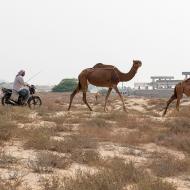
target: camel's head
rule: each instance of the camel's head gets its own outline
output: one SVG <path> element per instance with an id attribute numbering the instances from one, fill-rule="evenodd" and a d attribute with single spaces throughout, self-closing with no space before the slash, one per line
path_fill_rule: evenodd
<path id="1" fill-rule="evenodd" d="M 142 66 L 142 62 L 138 60 L 133 60 L 133 67 L 137 69 L 141 67 Z"/>

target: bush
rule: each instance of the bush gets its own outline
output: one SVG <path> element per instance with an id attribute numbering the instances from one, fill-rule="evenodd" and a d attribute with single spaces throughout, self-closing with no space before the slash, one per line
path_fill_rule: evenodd
<path id="1" fill-rule="evenodd" d="M 77 79 L 63 79 L 63 80 L 51 90 L 54 92 L 70 92 L 72 91 L 77 87 L 78 81 Z"/>
<path id="2" fill-rule="evenodd" d="M 48 173 L 53 172 L 53 168 L 66 169 L 70 166 L 71 162 L 69 159 L 53 153 L 51 152 L 40 152 L 42 153 L 38 153 L 35 161 L 31 160 L 29 160 L 29 164 L 28 164 L 31 169 L 35 172 L 40 173 Z"/>

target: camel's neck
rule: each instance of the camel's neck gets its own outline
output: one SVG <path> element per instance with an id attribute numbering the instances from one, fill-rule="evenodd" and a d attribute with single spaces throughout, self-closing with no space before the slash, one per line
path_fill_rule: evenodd
<path id="1" fill-rule="evenodd" d="M 137 68 L 132 67 L 130 71 L 127 73 L 123 73 L 119 71 L 119 73 L 118 74 L 121 82 L 125 82 L 129 81 L 134 77 L 137 72 Z"/>

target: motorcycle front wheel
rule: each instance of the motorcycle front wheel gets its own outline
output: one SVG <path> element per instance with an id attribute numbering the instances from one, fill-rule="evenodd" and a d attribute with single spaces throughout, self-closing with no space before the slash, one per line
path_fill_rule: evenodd
<path id="1" fill-rule="evenodd" d="M 39 108 L 42 104 L 41 98 L 38 96 L 33 96 L 29 98 L 28 103 L 29 108 L 34 109 L 35 108 Z"/>

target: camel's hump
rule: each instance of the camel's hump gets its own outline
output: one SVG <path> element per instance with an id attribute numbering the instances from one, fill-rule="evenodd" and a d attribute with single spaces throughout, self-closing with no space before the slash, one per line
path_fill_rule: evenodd
<path id="1" fill-rule="evenodd" d="M 115 67 L 111 65 L 107 65 L 102 63 L 98 63 L 92 68 L 113 68 Z"/>
<path id="2" fill-rule="evenodd" d="M 102 63 L 97 63 L 96 66 L 95 64 L 93 68 L 99 68 L 105 65 Z"/>

